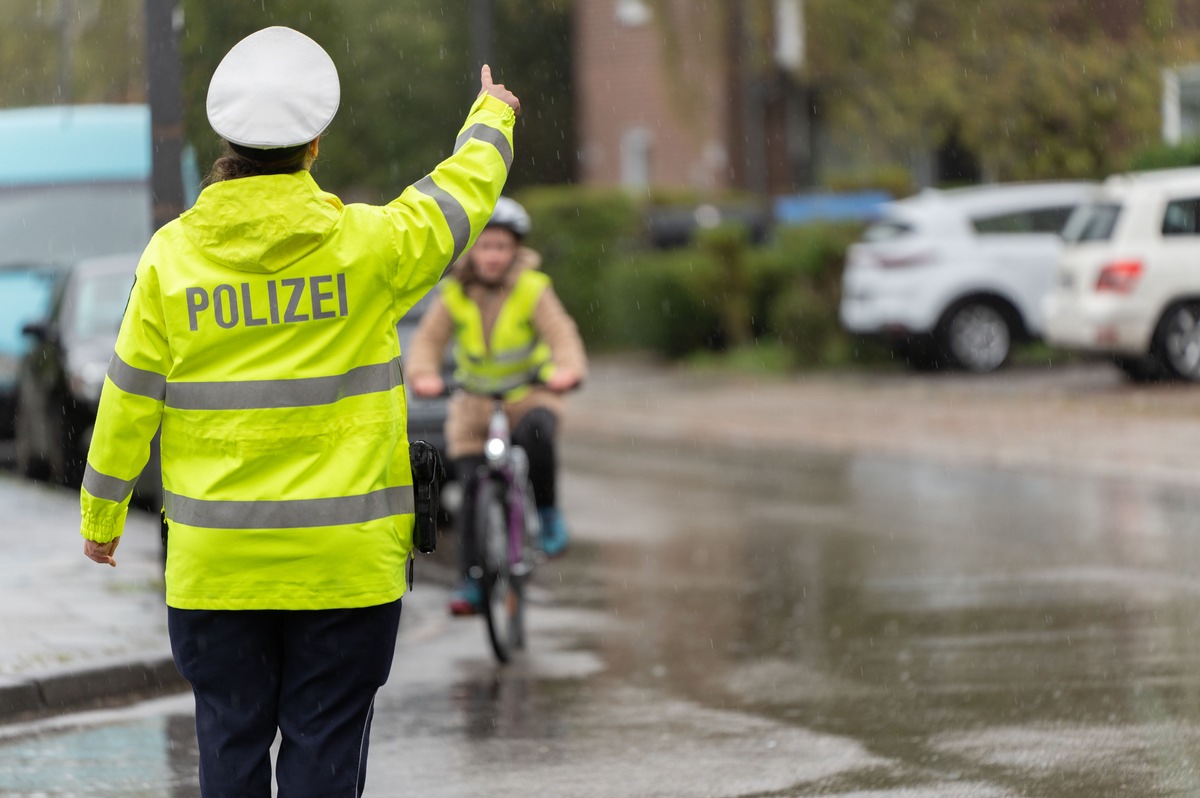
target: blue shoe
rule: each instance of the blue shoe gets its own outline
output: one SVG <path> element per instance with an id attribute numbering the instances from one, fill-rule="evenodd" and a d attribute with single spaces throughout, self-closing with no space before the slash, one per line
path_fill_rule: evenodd
<path id="1" fill-rule="evenodd" d="M 546 556 L 551 558 L 559 556 L 565 552 L 569 544 L 569 534 L 564 521 L 557 507 L 551 506 L 538 509 L 541 528 L 540 533 L 540 539 L 541 547 Z"/>
<path id="2" fill-rule="evenodd" d="M 469 616 L 474 615 L 481 610 L 483 602 L 482 591 L 477 581 L 469 577 L 452 591 L 448 607 L 451 615 L 456 616 Z"/>

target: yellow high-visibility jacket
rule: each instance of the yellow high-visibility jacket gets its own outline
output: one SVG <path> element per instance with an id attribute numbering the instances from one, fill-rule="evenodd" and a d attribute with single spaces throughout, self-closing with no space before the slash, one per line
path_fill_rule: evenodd
<path id="1" fill-rule="evenodd" d="M 489 341 L 485 338 L 480 308 L 469 298 L 457 279 L 442 282 L 441 297 L 454 323 L 455 331 L 455 377 L 469 391 L 482 394 L 503 393 L 507 401 L 516 401 L 528 394 L 531 382 L 536 379 L 546 379 L 553 370 L 550 346 L 540 338 L 533 325 L 534 310 L 543 293 L 551 284 L 550 278 L 540 271 L 527 270 L 520 273 L 494 324 Z"/>
<path id="2" fill-rule="evenodd" d="M 194 207 L 156 233 L 143 254 L 100 401 L 81 493 L 83 537 L 104 543 L 121 534 L 133 485 L 148 459 L 150 442 L 160 422 L 164 504 L 169 530 L 166 576 L 166 603 L 180 609 L 317 609 L 373 606 L 402 596 L 411 544 L 413 502 L 406 430 L 407 416 L 396 324 L 472 243 L 489 218 L 511 166 L 514 114 L 507 104 L 484 94 L 472 108 L 451 156 L 387 206 L 348 205 L 321 191 L 308 172 L 227 180 L 205 188 Z"/>

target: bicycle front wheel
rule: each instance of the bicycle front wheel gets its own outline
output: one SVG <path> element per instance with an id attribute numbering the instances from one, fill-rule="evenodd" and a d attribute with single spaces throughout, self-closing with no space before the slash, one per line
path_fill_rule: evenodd
<path id="1" fill-rule="evenodd" d="M 502 484 L 492 480 L 484 480 L 480 483 L 475 512 L 476 542 L 478 546 L 485 619 L 490 642 L 497 659 L 502 663 L 508 663 L 515 652 L 524 646 L 524 602 L 523 579 L 511 567 L 508 509 Z"/>

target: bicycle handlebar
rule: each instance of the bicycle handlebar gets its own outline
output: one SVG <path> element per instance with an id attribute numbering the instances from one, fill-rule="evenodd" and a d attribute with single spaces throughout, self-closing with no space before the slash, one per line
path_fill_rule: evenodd
<path id="1" fill-rule="evenodd" d="M 460 390 L 466 393 L 491 399 L 495 401 L 502 401 L 507 393 L 516 388 L 528 386 L 533 387 L 542 387 L 555 393 L 561 395 L 580 390 L 585 380 L 581 378 L 571 386 L 562 390 L 550 389 L 544 380 L 539 377 L 517 386 L 496 392 L 484 392 L 472 391 L 462 383 L 452 378 L 443 378 L 443 387 L 441 392 L 432 396 L 421 396 L 421 398 L 431 398 L 448 397 L 456 390 Z"/>

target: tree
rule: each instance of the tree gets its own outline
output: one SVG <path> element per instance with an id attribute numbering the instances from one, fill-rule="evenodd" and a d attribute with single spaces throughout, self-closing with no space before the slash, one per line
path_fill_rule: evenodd
<path id="1" fill-rule="evenodd" d="M 328 48 L 342 75 L 342 104 L 323 144 L 316 171 L 322 183 L 354 200 L 389 200 L 451 153 L 457 130 L 478 88 L 478 72 L 472 68 L 467 31 L 468 3 L 433 0 L 256 0 L 180 0 L 185 22 L 180 34 L 186 133 L 203 169 L 217 157 L 222 146 L 206 121 L 205 104 L 208 82 L 220 58 L 241 38 L 268 25 L 288 25 L 308 34 Z M 0 105 L 11 107 L 58 103 L 145 102 L 144 0 L 0 0 L 0 67 L 6 79 L 0 84 Z M 523 101 L 510 187 L 570 181 L 575 171 L 574 109 L 571 90 L 570 5 L 566 0 L 493 0 L 497 79 L 509 81 Z"/>
<path id="2" fill-rule="evenodd" d="M 572 65 L 571 4 L 563 0 L 498 0 L 495 5 L 496 57 L 501 82 L 507 79 L 522 101 L 522 114 L 518 119 L 513 167 L 506 192 L 523 186 L 567 183 L 576 180 L 577 152 Z"/>
<path id="3" fill-rule="evenodd" d="M 906 160 L 912 152 L 932 150 L 953 136 L 978 157 L 987 176 L 996 179 L 1096 177 L 1122 167 L 1130 150 L 1140 148 L 1158 136 L 1161 68 L 1197 55 L 1196 32 L 1174 26 L 1173 4 L 1167 0 L 1151 0 L 1138 4 L 1106 4 L 1097 0 L 983 0 L 949 3 L 926 0 L 809 0 L 807 5 L 810 49 L 809 80 L 820 89 L 827 126 L 854 132 L 858 150 L 872 152 L 876 160 Z"/>
<path id="4" fill-rule="evenodd" d="M 5 23 L 0 29 L 0 73 L 5 77 L 0 83 L 0 106 L 15 107 L 75 102 L 98 103 L 124 103 L 145 101 L 145 89 L 142 59 L 143 54 L 141 0 L 51 0 L 35 3 L 24 0 L 0 0 L 0 17 Z"/>
<path id="5" fill-rule="evenodd" d="M 279 24 L 296 28 L 325 45 L 338 65 L 342 84 L 342 105 L 322 144 L 316 172 L 321 182 L 353 199 L 375 202 L 392 199 L 403 187 L 419 179 L 452 151 L 455 135 L 478 88 L 478 75 L 470 66 L 466 3 L 443 3 L 432 0 L 357 0 L 352 5 L 329 0 L 262 0 L 261 4 L 234 0 L 185 0 L 187 23 L 183 38 L 187 130 L 203 164 L 212 162 L 221 147 L 206 121 L 204 102 L 209 77 L 224 53 L 241 38 L 266 25 Z M 566 6 L 558 0 L 508 1 L 495 3 L 497 80 L 508 80 L 522 97 L 523 117 L 519 125 L 511 186 L 561 180 L 573 174 L 574 142 L 570 96 Z"/>

